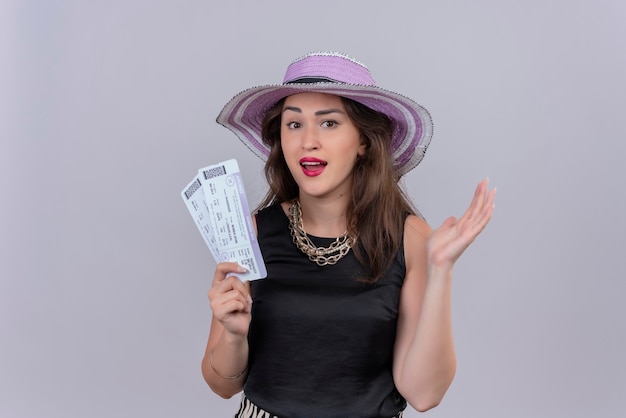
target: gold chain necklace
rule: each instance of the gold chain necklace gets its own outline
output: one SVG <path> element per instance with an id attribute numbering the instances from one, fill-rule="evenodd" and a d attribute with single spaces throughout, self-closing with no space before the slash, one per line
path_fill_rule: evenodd
<path id="1" fill-rule="evenodd" d="M 329 247 L 318 247 L 314 245 L 303 228 L 302 215 L 299 200 L 296 199 L 290 208 L 289 225 L 293 241 L 300 251 L 307 255 L 311 261 L 315 262 L 318 266 L 332 265 L 336 264 L 340 259 L 348 253 L 355 241 L 353 237 L 349 236 L 347 232 L 338 237 L 331 243 Z"/>

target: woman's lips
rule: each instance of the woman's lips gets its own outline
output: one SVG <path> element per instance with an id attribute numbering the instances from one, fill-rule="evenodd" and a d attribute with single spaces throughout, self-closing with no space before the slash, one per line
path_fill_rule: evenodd
<path id="1" fill-rule="evenodd" d="M 313 177 L 320 175 L 324 170 L 327 164 L 327 162 L 323 160 L 317 158 L 309 157 L 303 157 L 299 162 L 302 168 L 303 172 L 306 176 Z"/>

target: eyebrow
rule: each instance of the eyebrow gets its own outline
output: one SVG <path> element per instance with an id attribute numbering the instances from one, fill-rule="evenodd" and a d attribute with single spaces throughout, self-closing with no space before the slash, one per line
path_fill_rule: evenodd
<path id="1" fill-rule="evenodd" d="M 315 114 L 317 116 L 321 116 L 329 114 L 336 113 L 345 114 L 345 112 L 339 109 L 338 109 L 330 108 L 332 109 L 327 109 L 316 111 Z M 288 110 L 294 111 L 292 112 L 302 113 L 302 111 L 300 108 L 292 106 L 285 106 L 283 110 L 283 112 L 284 112 Z"/>

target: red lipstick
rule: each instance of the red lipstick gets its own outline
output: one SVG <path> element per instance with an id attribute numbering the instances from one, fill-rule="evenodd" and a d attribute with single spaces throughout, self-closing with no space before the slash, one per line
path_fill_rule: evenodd
<path id="1" fill-rule="evenodd" d="M 327 164 L 327 162 L 323 160 L 313 157 L 304 157 L 298 161 L 302 168 L 303 172 L 306 176 L 313 177 L 320 175 L 324 170 Z"/>

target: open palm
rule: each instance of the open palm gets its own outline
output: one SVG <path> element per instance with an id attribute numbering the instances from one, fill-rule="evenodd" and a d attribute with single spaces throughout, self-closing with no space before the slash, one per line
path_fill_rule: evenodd
<path id="1" fill-rule="evenodd" d="M 479 182 L 470 205 L 463 215 L 458 219 L 453 216 L 446 219 L 441 226 L 433 231 L 427 243 L 427 251 L 429 263 L 433 266 L 451 268 L 465 250 L 481 232 L 490 220 L 494 208 L 495 188 L 488 192 L 488 179 Z"/>

